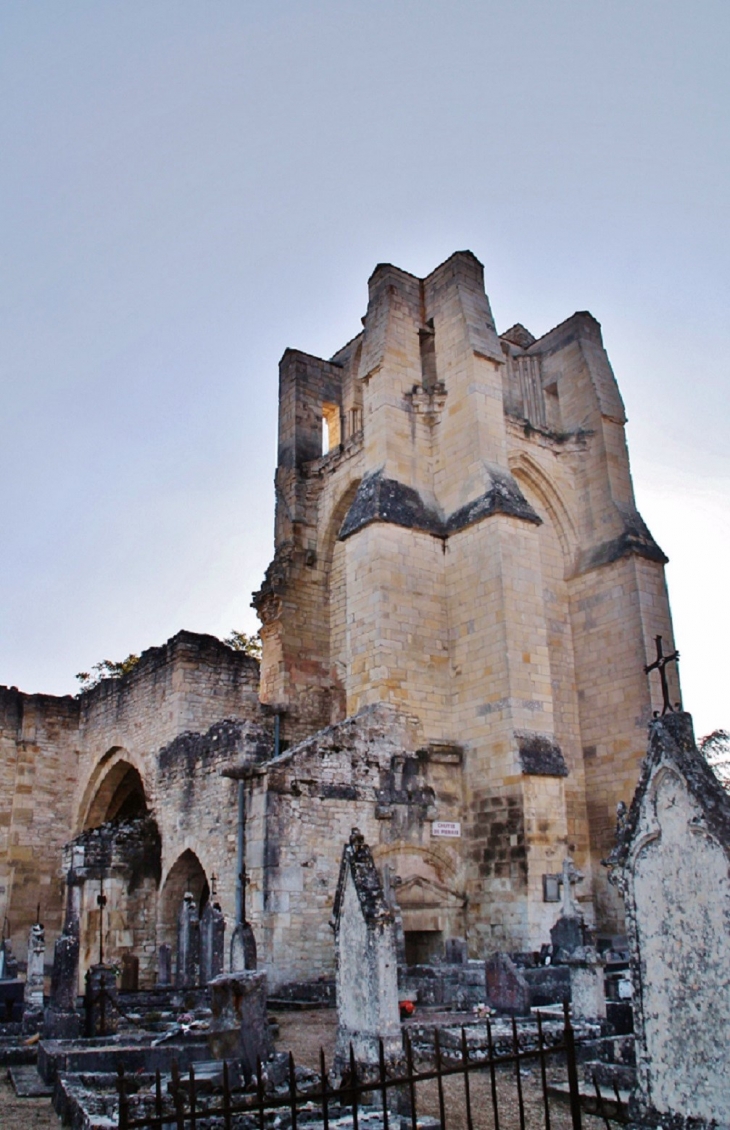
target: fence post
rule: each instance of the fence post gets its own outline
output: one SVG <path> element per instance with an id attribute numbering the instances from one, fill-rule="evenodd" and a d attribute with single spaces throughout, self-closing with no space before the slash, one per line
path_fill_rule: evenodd
<path id="1" fill-rule="evenodd" d="M 411 1130 L 417 1130 L 417 1122 L 416 1099 L 414 1073 L 414 1066 L 412 1046 L 410 1036 L 406 1031 L 405 1035 L 407 1070 L 407 1077 L 409 1092 Z"/>
<path id="2" fill-rule="evenodd" d="M 162 1130 L 163 1114 L 163 1105 L 161 1085 L 161 1077 L 159 1067 L 156 1071 L 155 1082 L 155 1109 L 157 1121 L 156 1130 Z"/>
<path id="3" fill-rule="evenodd" d="M 357 1085 L 357 1071 L 352 1042 L 350 1043 L 349 1052 L 350 1073 L 352 1092 L 352 1108 L 353 1126 L 354 1130 L 358 1130 L 359 1123 L 358 1120 L 358 1101 L 359 1099 Z"/>
<path id="4" fill-rule="evenodd" d="M 289 1057 L 289 1079 L 290 1101 L 290 1109 L 292 1121 L 292 1130 L 297 1130 L 297 1106 L 295 1066 L 293 1056 L 290 1050 Z"/>
<path id="5" fill-rule="evenodd" d="M 229 1070 L 227 1061 L 224 1058 L 223 1065 L 223 1103 L 224 1125 L 225 1130 L 231 1130 L 231 1098 L 230 1091 Z M 257 1070 L 260 1072 L 260 1063 Z"/>
<path id="6" fill-rule="evenodd" d="M 538 1041 L 541 1081 L 543 1097 L 545 1120 L 545 1130 L 551 1130 L 549 1102 L 549 1095 L 547 1085 L 545 1046 L 541 1015 L 538 1010 L 537 1015 Z"/>
<path id="7" fill-rule="evenodd" d="M 257 1055 L 257 1105 L 259 1130 L 264 1130 L 265 1126 L 265 1093 L 263 1077 L 263 1070 L 260 1055 Z M 228 1126 L 225 1130 L 229 1130 Z"/>
<path id="8" fill-rule="evenodd" d="M 512 1018 L 512 1026 L 513 1048 L 515 1059 L 515 1072 L 520 1126 L 520 1130 L 525 1130 L 525 1113 L 521 1077 L 520 1056 L 519 1041 L 516 1020 L 514 1016 Z"/>
<path id="9" fill-rule="evenodd" d="M 490 1081 L 493 1110 L 494 1130 L 500 1130 L 495 1064 L 495 1054 L 490 1021 L 488 1016 L 486 1021 L 490 1075 Z"/>
<path id="10" fill-rule="evenodd" d="M 473 1122 L 471 1104 L 471 1098 L 469 1072 L 469 1062 L 467 1042 L 465 1027 L 461 1027 L 461 1051 L 464 1076 L 465 1099 L 467 1122 L 467 1130 L 473 1130 Z"/>
<path id="11" fill-rule="evenodd" d="M 117 1087 L 119 1096 L 119 1130 L 127 1130 L 128 1120 L 128 1098 L 126 1094 L 126 1083 L 123 1066 L 120 1062 L 118 1069 Z"/>
<path id="12" fill-rule="evenodd" d="M 566 1052 L 567 1069 L 572 1123 L 573 1130 L 582 1130 L 581 1108 L 577 1066 L 576 1061 L 574 1032 L 570 1016 L 570 1007 L 567 1000 L 564 1004 L 564 1040 Z"/>
<path id="13" fill-rule="evenodd" d="M 177 1060 L 173 1060 L 171 1067 L 171 1086 L 173 1097 L 173 1101 L 177 1126 L 177 1130 L 185 1130 L 184 1123 L 185 1119 L 184 1108 L 184 1099 L 180 1082 L 179 1069 Z"/>
<path id="14" fill-rule="evenodd" d="M 189 1100 L 190 1122 L 191 1130 L 196 1130 L 197 1125 L 196 1112 L 195 1077 L 193 1064 L 191 1063 L 189 1067 L 189 1089 L 190 1095 Z"/>

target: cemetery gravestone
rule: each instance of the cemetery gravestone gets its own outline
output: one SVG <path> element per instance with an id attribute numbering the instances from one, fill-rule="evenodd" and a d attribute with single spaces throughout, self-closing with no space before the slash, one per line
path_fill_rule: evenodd
<path id="1" fill-rule="evenodd" d="M 224 956 L 225 920 L 220 905 L 208 902 L 202 916 L 200 926 L 201 966 L 200 979 L 201 985 L 206 985 L 212 980 L 223 972 Z"/>
<path id="2" fill-rule="evenodd" d="M 391 1061 L 403 1054 L 398 1000 L 396 935 L 393 913 L 386 900 L 370 849 L 357 829 L 353 829 L 350 839 L 343 852 L 332 920 L 336 945 L 336 988 L 338 1023 L 335 1063 L 341 1067 L 347 1063 L 351 1043 L 357 1062 L 378 1063 L 379 1039 L 383 1041 L 385 1057 Z"/>
<path id="3" fill-rule="evenodd" d="M 121 968 L 121 977 L 120 990 L 123 992 L 137 992 L 139 987 L 139 958 L 135 955 L 126 953 L 122 955 Z"/>
<path id="4" fill-rule="evenodd" d="M 650 724 L 649 746 L 631 808 L 619 826 L 616 846 L 608 861 L 611 878 L 624 896 L 631 961 L 638 1082 L 635 1119 L 655 1124 L 669 1118 L 674 1126 L 730 1125 L 730 977 L 730 799 L 696 748 L 690 714 L 670 712 Z"/>
<path id="5" fill-rule="evenodd" d="M 266 1009 L 267 1001 L 267 980 L 265 972 L 243 971 L 219 976 L 210 981 L 212 1015 L 210 1023 L 208 1042 L 211 1053 L 215 1059 L 240 1059 L 245 1081 L 249 1082 L 256 1069 L 257 1057 L 264 1061 L 268 1058 L 273 1050 L 270 1036 Z"/>
<path id="6" fill-rule="evenodd" d="M 170 945 L 166 944 L 162 944 L 159 948 L 158 953 L 158 986 L 164 987 L 172 985 L 172 950 Z"/>
<path id="7" fill-rule="evenodd" d="M 29 935 L 28 946 L 26 979 L 24 991 L 23 1030 L 26 1035 L 36 1031 L 42 1022 L 44 1001 L 44 971 L 45 941 L 44 928 L 39 922 L 32 926 Z"/>
<path id="8" fill-rule="evenodd" d="M 506 953 L 498 952 L 487 959 L 485 971 L 487 1004 L 501 1012 L 516 1016 L 528 1015 L 530 1011 L 531 997 L 529 984 L 520 970 Z"/>
<path id="9" fill-rule="evenodd" d="M 196 987 L 200 981 L 200 926 L 197 909 L 194 897 L 190 892 L 186 892 L 183 901 L 178 920 L 178 939 L 176 977 L 176 987 Z"/>

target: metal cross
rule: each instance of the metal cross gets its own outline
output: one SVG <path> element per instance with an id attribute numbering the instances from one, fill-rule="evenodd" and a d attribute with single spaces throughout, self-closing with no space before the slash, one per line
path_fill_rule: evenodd
<path id="1" fill-rule="evenodd" d="M 663 698 L 663 708 L 661 712 L 662 716 L 668 712 L 674 712 L 675 708 L 671 705 L 669 697 L 669 690 L 665 666 L 672 661 L 677 662 L 679 658 L 679 651 L 675 651 L 669 655 L 664 656 L 662 646 L 662 635 L 655 636 L 657 656 L 654 662 L 644 667 L 645 674 L 648 674 L 655 669 L 659 671 Z M 679 709 L 679 702 L 675 705 Z M 657 710 L 655 717 L 660 713 Z"/>

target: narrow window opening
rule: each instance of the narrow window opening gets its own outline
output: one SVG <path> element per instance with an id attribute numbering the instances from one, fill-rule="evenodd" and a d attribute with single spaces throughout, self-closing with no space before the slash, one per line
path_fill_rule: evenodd
<path id="1" fill-rule="evenodd" d="M 341 446 L 341 419 L 339 405 L 325 402 L 322 406 L 322 454 L 325 455 Z"/>
<path id="2" fill-rule="evenodd" d="M 427 392 L 432 392 L 437 384 L 435 341 L 435 334 L 432 320 L 427 323 L 426 327 L 419 330 L 420 355 L 423 387 Z"/>

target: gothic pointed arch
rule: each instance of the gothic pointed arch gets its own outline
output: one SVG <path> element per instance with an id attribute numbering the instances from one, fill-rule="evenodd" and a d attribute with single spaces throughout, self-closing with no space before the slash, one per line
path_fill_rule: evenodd
<path id="1" fill-rule="evenodd" d="M 563 555 L 566 577 L 572 572 L 578 548 L 579 541 L 577 525 L 559 490 L 552 479 L 534 458 L 527 452 L 520 452 L 510 459 L 510 468 L 516 479 L 524 485 L 532 495 L 536 497 L 548 515 L 555 529 Z"/>
<path id="2" fill-rule="evenodd" d="M 149 808 L 143 777 L 135 758 L 124 748 L 115 746 L 108 750 L 97 762 L 84 789 L 78 811 L 76 826 L 78 832 L 98 827 L 107 822 L 127 820 L 148 814 Z"/>
<path id="3" fill-rule="evenodd" d="M 356 494 L 360 479 L 355 477 L 339 495 L 326 520 L 322 542 L 324 560 L 327 597 L 329 661 L 330 673 L 334 690 L 332 698 L 332 723 L 342 721 L 346 715 L 346 690 L 348 663 L 346 630 L 347 612 L 347 583 L 345 563 L 345 545 L 337 539 L 340 528 Z"/>
<path id="4" fill-rule="evenodd" d="M 161 887 L 159 902 L 158 921 L 158 945 L 168 944 L 175 953 L 177 941 L 177 931 L 178 919 L 184 896 L 188 892 L 192 893 L 200 916 L 210 898 L 210 887 L 207 874 L 196 852 L 187 847 L 177 858 L 168 870 Z"/>

